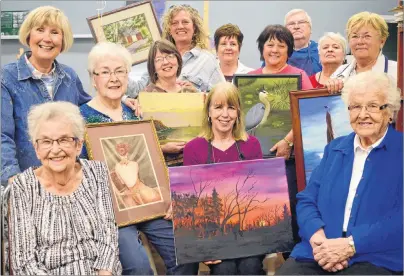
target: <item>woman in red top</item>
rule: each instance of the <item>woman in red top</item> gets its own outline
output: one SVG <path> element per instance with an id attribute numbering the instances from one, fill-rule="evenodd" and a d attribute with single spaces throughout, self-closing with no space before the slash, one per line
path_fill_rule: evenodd
<path id="1" fill-rule="evenodd" d="M 319 72 L 309 77 L 310 80 L 314 88 L 322 88 L 326 84 L 330 77 L 336 70 L 340 66 L 344 63 L 346 54 L 347 43 L 344 37 L 338 33 L 329 32 L 319 39 L 319 51 L 320 61 L 322 65 L 322 71 Z"/>

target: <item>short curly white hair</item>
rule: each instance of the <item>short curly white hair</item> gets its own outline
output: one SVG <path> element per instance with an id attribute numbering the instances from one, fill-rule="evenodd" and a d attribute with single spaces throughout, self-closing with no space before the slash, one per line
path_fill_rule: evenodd
<path id="1" fill-rule="evenodd" d="M 371 93 L 371 91 L 384 93 L 386 98 L 386 103 L 389 104 L 388 109 L 394 119 L 401 106 L 401 90 L 397 86 L 396 82 L 393 77 L 385 73 L 379 72 L 369 71 L 365 71 L 367 72 L 360 73 L 354 76 L 350 77 L 344 85 L 341 96 L 344 102 L 348 106 L 350 103 L 350 95 L 353 93 Z"/>
<path id="2" fill-rule="evenodd" d="M 62 124 L 71 123 L 72 127 L 73 135 L 82 141 L 84 137 L 85 127 L 85 122 L 80 112 L 79 107 L 69 102 L 61 101 L 57 101 L 55 102 L 49 102 L 33 106 L 30 110 L 27 118 L 28 124 L 28 133 L 30 137 L 32 143 L 34 143 L 37 138 L 39 128 L 43 122 L 55 119 L 63 119 Z"/>
<path id="3" fill-rule="evenodd" d="M 329 32 L 327 32 L 319 39 L 318 44 L 318 50 L 320 50 L 322 44 L 325 39 L 329 38 L 333 40 L 339 44 L 342 48 L 344 52 L 344 55 L 346 55 L 347 51 L 347 42 L 345 38 L 339 33 Z"/>

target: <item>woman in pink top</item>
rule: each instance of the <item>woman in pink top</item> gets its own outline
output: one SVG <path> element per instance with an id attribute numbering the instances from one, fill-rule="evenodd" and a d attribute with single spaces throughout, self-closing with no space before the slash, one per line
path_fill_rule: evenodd
<path id="1" fill-rule="evenodd" d="M 313 88 L 311 83 L 306 73 L 302 70 L 287 64 L 288 58 L 292 55 L 293 51 L 294 39 L 292 33 L 285 27 L 281 25 L 268 25 L 260 34 L 257 40 L 261 60 L 265 62 L 265 66 L 250 72 L 249 74 L 301 74 L 301 81 L 302 79 L 301 88 L 304 90 Z M 276 157 L 284 157 L 285 159 L 289 159 L 293 142 L 293 131 L 291 130 L 286 136 L 272 147 L 270 151 L 276 151 Z"/>

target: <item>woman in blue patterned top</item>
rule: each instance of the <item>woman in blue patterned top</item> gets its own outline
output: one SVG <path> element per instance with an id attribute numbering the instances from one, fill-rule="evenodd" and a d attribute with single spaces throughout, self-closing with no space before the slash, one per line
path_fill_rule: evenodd
<path id="1" fill-rule="evenodd" d="M 139 119 L 130 109 L 121 103 L 121 98 L 127 90 L 128 82 L 128 73 L 131 68 L 131 55 L 123 46 L 107 42 L 102 42 L 93 47 L 89 54 L 88 61 L 88 69 L 92 83 L 96 91 L 96 96 L 90 101 L 80 107 L 81 112 L 87 123 L 114 122 L 133 120 Z M 167 269 L 167 274 L 189 274 L 185 270 L 188 266 L 176 266 L 174 240 L 171 217 L 171 212 L 167 212 L 170 214 L 165 217 L 128 226 L 119 228 L 119 254 L 123 269 L 123 275 L 149 275 L 153 274 L 146 252 L 144 248 L 139 241 L 138 230 L 142 231 L 157 250 L 163 259 Z"/>

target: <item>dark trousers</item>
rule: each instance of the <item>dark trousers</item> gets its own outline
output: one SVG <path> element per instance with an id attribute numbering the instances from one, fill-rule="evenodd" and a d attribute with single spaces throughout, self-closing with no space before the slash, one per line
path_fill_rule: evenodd
<path id="1" fill-rule="evenodd" d="M 257 256 L 227 260 L 223 260 L 221 263 L 213 265 L 209 265 L 210 269 L 210 274 L 213 275 L 264 275 L 265 273 L 263 269 L 263 264 L 262 264 L 265 254 L 261 256 Z"/>
<path id="2" fill-rule="evenodd" d="M 288 258 L 288 260 L 276 271 L 275 275 L 398 275 L 403 273 L 397 273 L 386 269 L 381 267 L 376 266 L 370 263 L 356 263 L 341 271 L 335 273 L 326 271 L 321 268 L 316 262 L 312 261 L 297 261 L 293 258 Z"/>

